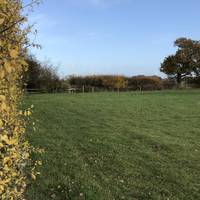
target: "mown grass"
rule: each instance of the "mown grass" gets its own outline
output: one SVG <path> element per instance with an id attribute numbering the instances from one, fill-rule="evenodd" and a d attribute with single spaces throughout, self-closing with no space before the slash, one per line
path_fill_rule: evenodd
<path id="1" fill-rule="evenodd" d="M 41 174 L 37 179 L 28 189 L 27 194 L 29 199 L 34 200 L 58 199 L 59 200 L 72 199 L 101 200 L 124 199 L 128 200 L 145 199 L 159 200 L 176 199 L 200 199 L 200 91 L 184 91 L 133 93 L 110 93 L 76 94 L 72 95 L 64 94 L 60 94 L 28 95 L 25 99 L 25 106 L 35 104 L 33 117 L 34 121 L 37 121 L 37 132 L 30 131 L 28 137 L 32 145 L 43 148 L 47 151 L 41 155 L 33 155 L 33 159 L 42 159 L 43 165 L 40 169 Z"/>

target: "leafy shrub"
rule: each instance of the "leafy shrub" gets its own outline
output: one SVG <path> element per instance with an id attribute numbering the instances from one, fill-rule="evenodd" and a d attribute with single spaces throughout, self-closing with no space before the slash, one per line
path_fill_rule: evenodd
<path id="1" fill-rule="evenodd" d="M 26 19 L 22 14 L 23 5 L 21 0 L 0 0 L 0 199 L 23 199 L 23 194 L 26 187 L 26 176 L 24 170 L 29 159 L 30 145 L 24 140 L 25 128 L 25 122 L 23 119 L 31 114 L 30 110 L 23 112 L 18 109 L 20 100 L 22 93 L 22 81 L 21 81 L 23 73 L 27 70 L 27 65 L 24 58 L 27 52 L 26 46 L 28 45 L 27 33 L 29 32 L 29 28 L 22 30 L 22 25 Z"/>

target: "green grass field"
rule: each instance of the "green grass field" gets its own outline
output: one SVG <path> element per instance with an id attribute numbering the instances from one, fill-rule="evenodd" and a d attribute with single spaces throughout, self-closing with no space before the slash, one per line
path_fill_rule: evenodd
<path id="1" fill-rule="evenodd" d="M 184 91 L 133 93 L 110 93 L 76 94 L 72 95 L 66 94 L 60 94 L 28 95 L 25 99 L 25 106 L 35 105 L 33 117 L 34 121 L 37 121 L 37 132 L 29 131 L 28 138 L 33 146 L 45 148 L 46 152 L 41 155 L 33 155 L 33 159 L 42 159 L 44 165 L 39 168 L 41 174 L 37 179 L 28 189 L 27 194 L 29 199 L 34 200 L 46 200 L 53 199 L 64 200 L 70 199 L 74 200 L 78 199 L 95 200 L 118 200 L 122 199 L 129 200 L 142 200 L 146 199 L 159 200 L 200 199 L 200 91 Z"/>

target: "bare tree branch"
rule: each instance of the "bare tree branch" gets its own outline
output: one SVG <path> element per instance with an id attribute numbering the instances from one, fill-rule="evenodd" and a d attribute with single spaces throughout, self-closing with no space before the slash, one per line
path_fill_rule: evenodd
<path id="1" fill-rule="evenodd" d="M 34 0 L 28 4 L 23 6 L 22 9 L 26 9 L 24 8 L 30 7 L 35 4 L 37 4 L 41 1 L 39 0 Z"/>
<path id="2" fill-rule="evenodd" d="M 24 17 L 20 19 L 8 27 L 7 27 L 4 29 L 0 31 L 0 34 L 2 34 L 7 31 L 13 27 L 17 24 L 23 21 L 25 18 Z"/>

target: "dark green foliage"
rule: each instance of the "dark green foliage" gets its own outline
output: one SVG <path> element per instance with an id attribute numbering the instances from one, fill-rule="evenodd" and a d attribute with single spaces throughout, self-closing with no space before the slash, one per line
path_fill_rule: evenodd
<path id="1" fill-rule="evenodd" d="M 42 63 L 37 60 L 34 56 L 29 56 L 27 59 L 28 66 L 29 66 L 28 70 L 25 75 L 26 89 L 30 91 L 39 90 L 43 90 L 49 92 L 57 91 L 62 88 L 62 81 L 59 76 L 57 72 L 55 67 L 48 63 Z"/>
<path id="2" fill-rule="evenodd" d="M 33 113 L 34 121 L 38 120 L 37 125 L 37 131 L 29 135 L 29 139 L 34 146 L 45 148 L 46 153 L 39 155 L 34 155 L 34 159 L 43 159 L 43 165 L 40 170 L 41 174 L 36 181 L 32 184 L 27 192 L 28 199 L 35 200 L 54 199 L 59 200 L 70 199 L 74 200 L 78 199 L 97 200 L 123 199 L 130 200 L 181 200 L 185 199 L 189 200 L 200 199 L 199 183 L 200 172 L 199 168 L 200 164 L 199 154 L 200 150 L 200 125 L 199 121 L 200 115 L 200 90 L 194 91 L 184 91 L 132 93 L 96 93 L 92 94 L 54 95 L 30 95 L 26 97 L 25 101 L 27 105 L 35 104 L 35 112 Z"/>

